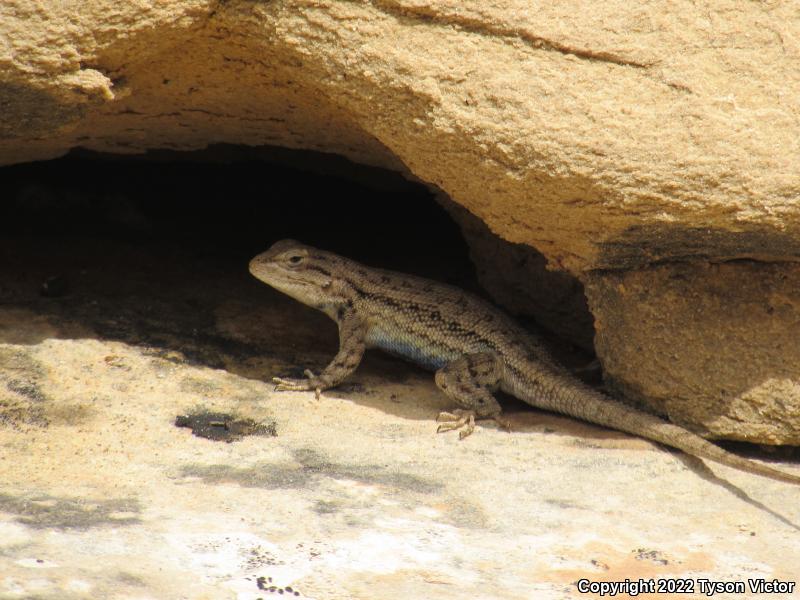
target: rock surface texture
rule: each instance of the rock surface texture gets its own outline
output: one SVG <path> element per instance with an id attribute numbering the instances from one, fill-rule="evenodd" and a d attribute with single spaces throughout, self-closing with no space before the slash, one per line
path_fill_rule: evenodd
<path id="1" fill-rule="evenodd" d="M 513 433 L 486 424 L 460 443 L 456 434 L 435 434 L 435 414 L 451 407 L 428 373 L 373 353 L 347 383 L 315 400 L 313 393 L 277 393 L 264 380 L 273 375 L 296 375 L 301 367 L 320 369 L 336 351 L 336 326 L 324 316 L 278 294 L 254 280 L 238 262 L 197 262 L 194 254 L 171 246 L 143 249 L 126 243 L 77 246 L 43 240 L 0 246 L 5 257 L 0 300 L 0 598 L 56 600 L 200 599 L 428 600 L 560 600 L 599 597 L 578 593 L 574 582 L 680 578 L 743 582 L 748 578 L 796 580 L 800 515 L 797 488 L 718 466 L 713 470 L 642 440 L 521 407 L 507 407 Z M 39 295 L 39 285 L 54 271 L 70 283 L 71 292 L 53 297 Z M 789 598 L 785 595 L 747 594 L 747 598 Z M 798 473 L 800 464 L 775 465 Z"/>
<path id="2" fill-rule="evenodd" d="M 764 318 L 755 293 L 783 277 L 781 309 L 769 314 L 770 327 L 798 339 L 797 269 L 786 264 L 800 256 L 800 23 L 792 3 L 715 2 L 642 5 L 616 2 L 532 3 L 448 0 L 302 1 L 188 0 L 166 3 L 121 3 L 104 0 L 13 0 L 0 3 L 0 163 L 55 157 L 76 146 L 107 152 L 141 152 L 150 148 L 193 149 L 220 142 L 318 149 L 407 172 L 443 191 L 507 241 L 535 246 L 552 268 L 570 273 L 586 283 L 592 313 L 617 329 L 600 329 L 598 347 L 620 389 L 637 390 L 652 408 L 664 408 L 713 435 L 771 443 L 800 443 L 800 429 L 784 415 L 800 411 L 797 370 L 779 368 L 789 355 L 756 332 Z M 662 388 L 700 407 L 676 410 L 648 393 L 661 367 L 629 351 L 627 331 L 643 325 L 630 319 L 625 301 L 610 292 L 610 282 L 629 276 L 650 293 L 649 326 L 679 328 L 688 321 L 673 317 L 689 307 L 674 295 L 665 268 L 680 274 L 686 294 L 703 296 L 692 310 L 711 312 L 694 318 L 719 335 L 732 320 L 738 333 L 724 341 L 744 382 L 761 382 L 780 370 L 783 411 L 764 410 L 752 388 L 728 385 L 713 361 L 702 362 L 710 346 L 695 334 L 663 336 L 648 340 L 654 354 L 668 357 L 679 351 L 697 366 L 679 383 Z M 733 310 L 708 295 L 717 283 L 730 291 Z M 629 358 L 626 369 L 617 368 L 623 355 Z M 703 266 L 725 261 L 724 270 Z"/>

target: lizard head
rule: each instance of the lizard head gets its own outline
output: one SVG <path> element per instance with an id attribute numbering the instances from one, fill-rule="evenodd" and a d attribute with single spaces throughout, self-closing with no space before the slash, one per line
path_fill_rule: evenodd
<path id="1" fill-rule="evenodd" d="M 255 277 L 274 288 L 310 306 L 324 310 L 331 304 L 333 300 L 329 291 L 332 282 L 331 269 L 336 256 L 293 240 L 281 240 L 262 253 L 253 258 L 249 264 L 249 270 Z"/>

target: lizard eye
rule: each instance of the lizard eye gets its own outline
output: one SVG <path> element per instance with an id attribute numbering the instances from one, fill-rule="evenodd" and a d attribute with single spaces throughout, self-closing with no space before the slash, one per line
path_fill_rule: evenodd
<path id="1" fill-rule="evenodd" d="M 289 256 L 288 260 L 291 265 L 298 265 L 303 261 L 304 257 L 305 256 L 299 255 L 292 255 L 290 256 Z"/>

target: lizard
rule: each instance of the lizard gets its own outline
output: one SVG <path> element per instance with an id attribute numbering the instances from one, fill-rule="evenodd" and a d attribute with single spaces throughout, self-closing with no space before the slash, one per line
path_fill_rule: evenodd
<path id="1" fill-rule="evenodd" d="M 440 414 L 438 431 L 459 430 L 460 440 L 472 433 L 476 419 L 500 419 L 501 407 L 494 395 L 497 390 L 513 395 L 529 405 L 641 437 L 678 449 L 691 455 L 776 480 L 800 485 L 800 477 L 731 453 L 685 428 L 628 405 L 584 383 L 559 363 L 538 336 L 530 333 L 489 302 L 453 286 L 420 277 L 369 267 L 344 257 L 291 240 L 281 240 L 249 262 L 249 271 L 258 279 L 285 294 L 326 314 L 339 325 L 339 349 L 334 358 L 317 376 L 306 368 L 303 378 L 272 378 L 277 391 L 314 391 L 318 399 L 321 391 L 337 386 L 357 369 L 367 348 L 378 348 L 435 372 L 435 384 L 459 408 Z"/>

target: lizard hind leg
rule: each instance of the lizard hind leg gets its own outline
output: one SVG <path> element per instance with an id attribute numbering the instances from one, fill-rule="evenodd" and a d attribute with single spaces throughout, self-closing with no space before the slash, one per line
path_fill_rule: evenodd
<path id="1" fill-rule="evenodd" d="M 449 363 L 435 373 L 435 384 L 460 407 L 452 412 L 442 412 L 436 420 L 441 422 L 436 432 L 443 432 L 459 429 L 459 439 L 466 437 L 472 433 L 476 419 L 497 418 L 502 409 L 492 393 L 498 387 L 502 371 L 502 363 L 495 353 L 482 352 L 470 354 Z"/>

